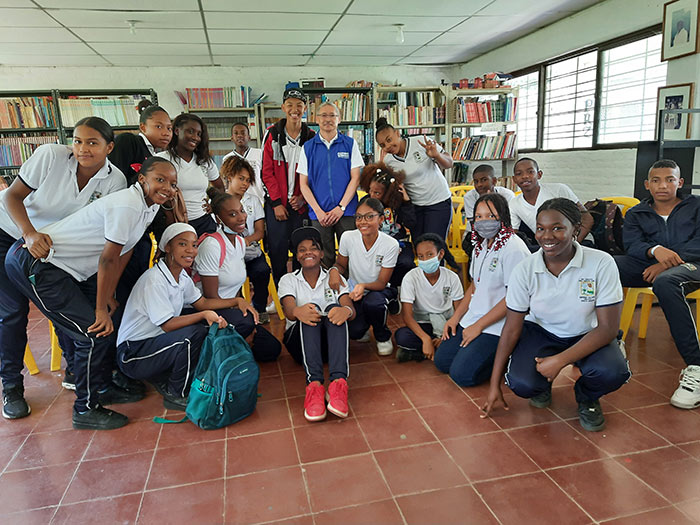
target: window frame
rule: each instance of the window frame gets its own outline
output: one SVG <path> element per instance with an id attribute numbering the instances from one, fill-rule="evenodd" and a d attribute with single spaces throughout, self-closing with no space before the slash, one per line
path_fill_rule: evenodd
<path id="1" fill-rule="evenodd" d="M 513 71 L 509 74 L 516 77 L 536 72 L 538 73 L 537 135 L 535 148 L 518 149 L 519 152 L 559 152 L 634 148 L 638 147 L 638 141 L 600 143 L 599 139 L 602 87 L 603 80 L 602 75 L 603 61 L 602 56 L 604 52 L 624 45 L 660 34 L 662 30 L 662 23 L 597 44 L 578 49 L 530 66 Z M 592 145 L 587 147 L 577 147 L 558 149 L 543 149 L 544 137 L 544 125 L 546 73 L 547 66 L 582 55 L 593 51 L 597 52 L 596 73 L 596 81 L 594 98 L 595 102 L 594 111 Z"/>

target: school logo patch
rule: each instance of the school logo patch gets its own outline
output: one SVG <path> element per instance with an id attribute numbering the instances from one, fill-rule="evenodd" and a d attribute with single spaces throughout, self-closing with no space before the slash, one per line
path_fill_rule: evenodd
<path id="1" fill-rule="evenodd" d="M 324 297 L 326 301 L 333 302 L 334 298 L 333 290 L 330 288 L 325 288 L 324 291 Z"/>
<path id="2" fill-rule="evenodd" d="M 591 302 L 595 300 L 596 293 L 595 280 L 593 279 L 579 279 L 579 299 L 583 302 Z"/>
<path id="3" fill-rule="evenodd" d="M 384 256 L 382 255 L 376 255 L 375 258 L 375 265 L 377 266 L 381 266 L 383 261 Z"/>
<path id="4" fill-rule="evenodd" d="M 253 212 L 253 206 L 249 204 L 250 205 L 246 205 L 245 210 L 248 215 L 251 215 Z"/>
<path id="5" fill-rule="evenodd" d="M 90 203 L 102 197 L 102 192 L 98 191 L 94 191 L 90 197 L 89 202 Z"/>
<path id="6" fill-rule="evenodd" d="M 413 154 L 413 156 L 416 162 L 421 162 L 425 159 L 424 158 L 421 152 L 417 151 L 416 150 Z"/>
<path id="7" fill-rule="evenodd" d="M 451 287 L 449 286 L 444 286 L 442 289 L 443 298 L 446 299 L 450 296 L 451 291 Z"/>
<path id="8" fill-rule="evenodd" d="M 338 158 L 349 159 L 350 157 L 350 156 L 349 152 L 338 152 L 337 154 Z"/>
<path id="9" fill-rule="evenodd" d="M 491 261 L 491 262 L 489 266 L 489 270 L 490 272 L 494 272 L 496 269 L 498 265 L 498 257 L 494 257 Z"/>

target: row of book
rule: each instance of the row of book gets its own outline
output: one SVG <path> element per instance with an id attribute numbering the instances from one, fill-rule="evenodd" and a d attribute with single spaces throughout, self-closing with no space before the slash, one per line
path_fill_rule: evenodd
<path id="1" fill-rule="evenodd" d="M 477 123 L 494 122 L 515 121 L 517 113 L 517 97 L 508 97 L 504 95 L 499 95 L 497 100 L 480 101 L 479 97 L 457 97 L 454 102 L 454 121 L 458 123 Z"/>
<path id="2" fill-rule="evenodd" d="M 52 97 L 44 96 L 38 96 L 36 97 L 16 97 L 0 98 L 0 128 L 34 128 L 57 127 L 57 121 Z"/>
<path id="3" fill-rule="evenodd" d="M 249 132 L 250 136 L 253 140 L 258 136 L 255 127 L 255 119 L 252 115 L 247 117 L 240 114 L 238 116 L 227 118 L 216 118 L 204 117 L 208 133 L 210 139 L 230 139 L 232 134 L 232 126 L 237 123 L 247 124 L 249 128 Z"/>
<path id="4" fill-rule="evenodd" d="M 390 124 L 394 126 L 435 125 L 440 125 L 445 124 L 445 106 L 402 106 L 398 105 L 379 109 L 378 112 L 378 117 L 385 117 Z"/>
<path id="5" fill-rule="evenodd" d="M 361 153 L 364 155 L 372 155 L 374 151 L 374 133 L 372 129 L 368 127 L 358 126 L 348 126 L 346 133 L 350 137 L 354 138 L 358 145 Z"/>
<path id="6" fill-rule="evenodd" d="M 341 98 L 333 102 L 338 108 L 341 121 L 349 122 L 366 121 L 371 120 L 371 114 L 372 110 L 369 97 L 364 94 L 344 94 Z M 316 123 L 316 116 L 321 105 L 325 102 L 319 94 L 310 100 L 307 112 L 307 122 Z"/>
<path id="7" fill-rule="evenodd" d="M 493 136 L 476 135 L 464 138 L 454 137 L 452 140 L 452 156 L 454 160 L 487 160 L 510 159 L 514 157 L 516 152 L 516 133 L 511 131 Z"/>
<path id="8" fill-rule="evenodd" d="M 67 127 L 73 127 L 80 119 L 91 116 L 97 116 L 103 118 L 112 126 L 139 126 L 139 114 L 135 106 L 145 97 L 139 95 L 133 96 L 109 97 L 71 97 L 64 99 L 59 99 L 59 104 L 63 125 Z"/>
<path id="9" fill-rule="evenodd" d="M 439 106 L 444 105 L 444 95 L 439 91 L 400 91 L 398 92 L 388 92 L 382 93 L 378 101 L 379 104 L 395 102 L 400 106 Z"/>
<path id="10" fill-rule="evenodd" d="M 232 87 L 210 88 L 186 88 L 187 103 L 190 109 L 209 109 L 224 108 L 251 107 L 254 103 L 252 96 L 252 88 L 248 86 L 236 86 Z"/>
<path id="11" fill-rule="evenodd" d="M 13 166 L 19 166 L 25 162 L 40 145 L 45 144 L 58 143 L 58 135 L 36 135 L 38 136 L 18 137 L 0 137 L 0 167 Z"/>

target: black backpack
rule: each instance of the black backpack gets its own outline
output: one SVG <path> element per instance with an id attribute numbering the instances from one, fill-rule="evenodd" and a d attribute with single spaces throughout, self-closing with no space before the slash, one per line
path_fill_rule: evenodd
<path id="1" fill-rule="evenodd" d="M 611 201 L 600 199 L 594 199 L 583 204 L 595 220 L 591 230 L 594 239 L 595 247 L 612 255 L 621 255 L 625 253 L 623 241 L 623 224 L 624 220 L 621 212 L 618 206 Z"/>

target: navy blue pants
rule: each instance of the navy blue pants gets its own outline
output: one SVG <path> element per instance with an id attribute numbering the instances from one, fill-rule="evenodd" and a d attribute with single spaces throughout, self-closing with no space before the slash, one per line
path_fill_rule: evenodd
<path id="1" fill-rule="evenodd" d="M 389 301 L 398 301 L 398 295 L 396 289 L 388 287 L 380 291 L 370 291 L 362 298 L 358 301 L 354 301 L 356 315 L 354 319 L 348 322 L 348 328 L 350 339 L 356 340 L 362 338 L 371 325 L 374 334 L 375 340 L 379 342 L 387 341 L 391 339 L 391 331 L 386 325 Z"/>
<path id="2" fill-rule="evenodd" d="M 28 324 L 29 300 L 8 277 L 5 267 L 7 253 L 16 240 L 0 228 L 0 375 L 4 389 L 22 385 L 23 381 L 22 371 L 24 366 L 23 358 L 27 341 L 26 329 Z"/>
<path id="3" fill-rule="evenodd" d="M 697 336 L 697 330 L 690 306 L 686 299 L 686 295 L 700 288 L 700 262 L 689 262 L 663 271 L 655 280 L 653 285 L 643 280 L 642 273 L 647 267 L 655 264 L 656 260 L 642 260 L 629 256 L 615 256 L 623 287 L 652 287 L 665 316 L 678 351 L 687 365 L 700 365 L 700 343 Z"/>
<path id="4" fill-rule="evenodd" d="M 434 233 L 445 239 L 447 238 L 453 211 L 451 197 L 446 200 L 429 206 L 424 206 L 414 205 L 416 218 L 416 225 L 411 232 L 411 237 L 414 241 L 424 233 Z"/>
<path id="5" fill-rule="evenodd" d="M 208 333 L 208 327 L 202 323 L 198 323 L 140 341 L 126 341 L 120 344 L 117 349 L 118 365 L 122 372 L 129 377 L 140 380 L 154 380 L 167 382 L 169 392 L 183 397 L 187 396 L 190 383 L 197 365 L 202 344 Z"/>
<path id="6" fill-rule="evenodd" d="M 111 372 L 114 359 L 115 333 L 99 338 L 87 332 L 87 328 L 95 322 L 95 311 L 97 287 L 96 274 L 84 282 L 78 282 L 66 272 L 49 263 L 45 263 L 33 258 L 26 248 L 22 248 L 23 239 L 19 239 L 12 247 L 6 257 L 5 266 L 8 276 L 21 292 L 35 304 L 54 325 L 72 339 L 74 344 L 73 372 L 76 380 L 76 400 L 74 406 L 75 410 L 82 411 L 97 407 L 97 392 L 107 388 L 111 383 Z"/>
<path id="7" fill-rule="evenodd" d="M 356 224 L 353 216 L 345 215 L 340 218 L 333 226 L 321 226 L 320 222 L 316 220 L 311 219 L 311 225 L 317 229 L 321 235 L 321 240 L 323 247 L 323 252 L 322 263 L 325 268 L 329 268 L 334 264 L 336 257 L 336 246 L 339 245 L 342 234 L 347 231 L 356 229 Z"/>
<path id="8" fill-rule="evenodd" d="M 245 263 L 247 275 L 253 287 L 252 304 L 258 312 L 265 312 L 267 304 L 268 292 L 268 287 L 271 271 L 264 255 L 260 256 Z"/>
<path id="9" fill-rule="evenodd" d="M 214 233 L 218 230 L 217 225 L 211 214 L 208 213 L 197 219 L 189 220 L 188 223 L 196 230 L 197 238 L 201 237 L 205 233 Z"/>
<path id="10" fill-rule="evenodd" d="M 279 356 L 281 352 L 281 344 L 279 340 L 267 330 L 263 327 L 255 324 L 252 314 L 245 315 L 237 308 L 217 309 L 217 313 L 225 319 L 244 338 L 246 338 L 255 331 L 253 338 L 251 347 L 253 355 L 256 361 L 260 362 L 275 361 Z"/>
<path id="11" fill-rule="evenodd" d="M 534 323 L 525 320 L 520 338 L 510 358 L 505 376 L 506 383 L 516 395 L 525 398 L 530 398 L 547 391 L 551 389 L 551 383 L 537 371 L 535 357 L 547 357 L 555 355 L 567 349 L 580 340 L 583 336 L 560 338 L 550 333 Z M 577 402 L 595 401 L 604 395 L 620 388 L 631 376 L 627 361 L 620 349 L 616 338 L 610 343 L 573 364 L 580 369 L 582 375 L 577 381 L 574 388 Z"/>
<path id="12" fill-rule="evenodd" d="M 289 218 L 285 221 L 278 221 L 275 216 L 273 207 L 266 201 L 264 208 L 265 212 L 266 230 L 266 250 L 270 258 L 272 273 L 275 284 L 277 287 L 280 278 L 288 272 L 287 265 L 289 258 L 288 254 L 290 249 L 290 239 L 292 231 L 303 226 L 308 222 L 308 213 L 300 213 L 292 209 L 288 204 L 286 208 Z M 292 267 L 294 271 L 300 267 L 296 259 L 295 254 L 292 255 Z"/>
<path id="13" fill-rule="evenodd" d="M 348 324 L 336 325 L 330 322 L 327 317 L 322 317 L 321 321 L 315 326 L 310 326 L 298 321 L 293 326 L 286 330 L 283 339 L 286 347 L 292 357 L 305 368 L 307 384 L 313 381 L 324 382 L 324 356 L 327 356 L 329 367 L 329 382 L 340 378 L 347 379 L 349 374 L 348 349 Z"/>
<path id="14" fill-rule="evenodd" d="M 73 364 L 75 349 L 74 343 L 70 336 L 66 335 L 60 328 L 54 327 L 58 339 L 59 345 L 61 348 L 63 357 L 66 363 L 66 370 L 72 372 L 73 368 Z M 115 326 L 115 332 L 117 331 Z"/>
<path id="15" fill-rule="evenodd" d="M 400 241 L 401 249 L 398 256 L 396 265 L 394 268 L 390 281 L 390 285 L 395 288 L 401 285 L 403 279 L 407 272 L 416 267 L 415 262 L 415 257 L 412 245 L 409 241 Z"/>
<path id="16" fill-rule="evenodd" d="M 435 366 L 443 373 L 448 373 L 454 382 L 463 387 L 475 386 L 488 381 L 491 375 L 499 337 L 491 334 L 482 333 L 465 347 L 461 347 L 463 326 L 458 325 L 455 335 L 442 342 L 437 349 L 434 359 Z"/>

